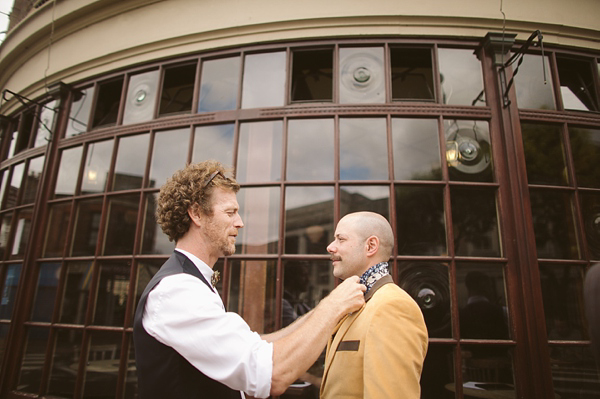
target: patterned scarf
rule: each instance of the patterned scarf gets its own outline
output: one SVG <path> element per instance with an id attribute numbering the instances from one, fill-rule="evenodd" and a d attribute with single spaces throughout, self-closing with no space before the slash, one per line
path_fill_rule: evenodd
<path id="1" fill-rule="evenodd" d="M 364 284 L 367 288 L 365 295 L 379 279 L 389 274 L 388 267 L 388 262 L 381 262 L 369 268 L 360 278 L 360 283 Z"/>

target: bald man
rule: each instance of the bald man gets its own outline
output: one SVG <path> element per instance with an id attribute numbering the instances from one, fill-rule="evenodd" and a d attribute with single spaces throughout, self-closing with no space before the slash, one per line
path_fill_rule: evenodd
<path id="1" fill-rule="evenodd" d="M 353 398 L 376 399 L 391 398 L 420 399 L 420 378 L 428 343 L 428 334 L 422 313 L 416 302 L 404 291 L 395 284 L 389 274 L 387 262 L 392 254 L 394 239 L 392 228 L 383 216 L 370 212 L 359 212 L 346 215 L 338 222 L 334 240 L 327 248 L 333 263 L 333 275 L 343 280 L 358 275 L 362 283 L 366 285 L 365 304 L 359 311 L 350 314 L 340 321 L 328 343 L 320 399 Z"/>

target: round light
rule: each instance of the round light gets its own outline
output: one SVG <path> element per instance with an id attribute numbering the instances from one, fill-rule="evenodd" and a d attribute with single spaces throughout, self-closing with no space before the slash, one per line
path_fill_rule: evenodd
<path id="1" fill-rule="evenodd" d="M 135 100 L 137 104 L 140 104 L 146 99 L 147 95 L 147 94 L 145 90 L 140 90 L 136 93 L 135 98 Z"/>
<path id="2" fill-rule="evenodd" d="M 363 67 L 358 67 L 354 72 L 353 76 L 356 82 L 360 83 L 364 83 L 368 81 L 371 77 L 371 73 L 370 72 L 367 68 Z"/>

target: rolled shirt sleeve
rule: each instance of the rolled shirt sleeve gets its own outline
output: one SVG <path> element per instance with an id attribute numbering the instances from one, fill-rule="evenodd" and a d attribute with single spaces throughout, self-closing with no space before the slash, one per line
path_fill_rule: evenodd
<path id="1" fill-rule="evenodd" d="M 272 371 L 273 345 L 263 339 L 255 332 L 251 331 L 248 325 L 238 314 L 225 311 L 221 298 L 199 279 L 190 275 L 183 273 L 165 277 L 148 295 L 142 323 L 148 333 L 162 343 L 173 348 L 195 367 L 207 376 L 226 385 L 232 389 L 239 390 L 258 398 L 267 398 L 270 394 Z"/>

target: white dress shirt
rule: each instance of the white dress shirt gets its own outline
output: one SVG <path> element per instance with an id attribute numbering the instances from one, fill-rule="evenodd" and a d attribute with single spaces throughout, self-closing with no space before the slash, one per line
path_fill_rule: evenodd
<path id="1" fill-rule="evenodd" d="M 258 398 L 267 398 L 270 392 L 273 362 L 273 344 L 262 339 L 256 332 L 251 331 L 246 322 L 236 313 L 226 311 L 216 288 L 214 292 L 198 278 L 185 273 L 164 277 L 148 295 L 143 318 L 143 326 L 148 333 L 160 342 L 173 348 L 195 367 L 207 376 L 226 385 L 235 390 L 240 390 Z M 214 272 L 211 268 L 195 256 L 185 251 L 177 249 L 191 260 L 209 283 Z"/>

